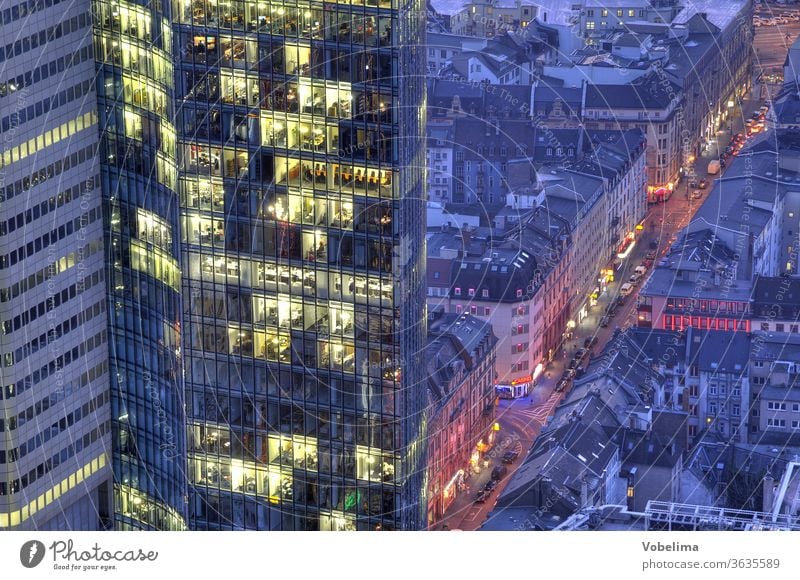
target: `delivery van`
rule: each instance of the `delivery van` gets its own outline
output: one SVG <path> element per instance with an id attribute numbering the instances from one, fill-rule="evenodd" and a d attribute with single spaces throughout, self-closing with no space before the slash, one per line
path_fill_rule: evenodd
<path id="1" fill-rule="evenodd" d="M 627 296 L 631 294 L 634 288 L 634 286 L 630 283 L 626 283 L 621 286 L 620 291 L 620 295 L 623 296 Z"/>

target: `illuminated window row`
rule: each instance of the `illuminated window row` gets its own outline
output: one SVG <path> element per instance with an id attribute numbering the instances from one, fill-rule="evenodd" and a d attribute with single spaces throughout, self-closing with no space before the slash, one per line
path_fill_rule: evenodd
<path id="1" fill-rule="evenodd" d="M 86 464 L 20 509 L 7 513 L 0 513 L 0 528 L 16 527 L 53 502 L 58 501 L 60 497 L 76 487 L 83 487 L 83 481 L 99 471 L 106 465 L 106 454 L 102 454 Z"/>
<path id="2" fill-rule="evenodd" d="M 303 37 L 369 44 L 374 45 L 380 39 L 381 44 L 389 44 L 392 36 L 386 32 L 382 17 L 380 23 L 376 15 L 362 16 L 350 15 L 345 10 L 325 12 L 311 6 L 309 2 L 300 1 L 290 2 L 262 2 L 234 0 L 230 2 L 211 0 L 173 0 L 173 14 L 177 22 L 212 28 L 228 28 L 235 30 L 283 36 Z M 337 3 L 386 8 L 391 8 L 391 0 L 359 0 Z"/>
<path id="3" fill-rule="evenodd" d="M 107 34 L 95 36 L 95 43 L 98 59 L 108 63 L 122 67 L 168 86 L 173 86 L 172 69 L 172 64 L 164 54 L 149 47 L 129 42 L 124 39 L 119 40 Z"/>
<path id="4" fill-rule="evenodd" d="M 223 233 L 224 225 L 208 211 L 228 216 L 229 228 L 238 226 L 230 221 L 234 217 L 285 222 L 310 226 L 388 235 L 393 233 L 393 209 L 388 201 L 352 202 L 345 192 L 342 200 L 336 199 L 337 192 L 303 189 L 301 193 L 276 193 L 274 189 L 249 188 L 240 184 L 234 189 L 233 185 L 224 186 L 221 180 L 201 179 L 195 180 L 182 180 L 181 185 L 182 206 L 190 221 L 184 224 L 184 241 L 201 244 L 210 240 L 200 241 L 200 234 L 208 232 L 208 228 Z M 223 245 L 224 236 L 215 237 L 210 238 L 211 245 Z M 194 209 L 207 210 L 201 213 Z"/>
<path id="5" fill-rule="evenodd" d="M 327 124 L 323 122 L 318 123 L 302 120 L 287 120 L 283 118 L 276 119 L 269 115 L 261 115 L 261 144 L 265 146 L 292 149 L 300 149 L 319 152 L 338 153 L 339 149 L 339 124 Z"/>
<path id="6" fill-rule="evenodd" d="M 359 445 L 347 450 L 331 450 L 326 447 L 319 449 L 317 438 L 298 435 L 259 435 L 232 433 L 228 428 L 211 425 L 189 425 L 189 449 L 212 455 L 211 460 L 199 459 L 194 461 L 193 483 L 264 495 L 280 496 L 273 484 L 281 474 L 281 470 L 302 470 L 312 472 L 330 473 L 372 482 L 394 483 L 398 459 L 392 454 Z M 292 481 L 289 471 L 282 475 Z"/>
<path id="7" fill-rule="evenodd" d="M 396 60 L 387 51 L 347 44 L 339 44 L 336 48 L 323 46 L 321 42 L 287 41 L 282 38 L 262 38 L 258 39 L 212 34 L 216 30 L 210 30 L 203 34 L 199 31 L 181 33 L 179 42 L 181 63 L 213 67 L 256 70 L 263 74 L 273 74 L 291 77 L 325 79 L 350 83 L 367 83 L 384 87 L 387 91 L 391 90 L 391 76 L 396 66 Z"/>
<path id="8" fill-rule="evenodd" d="M 98 241 L 93 241 L 82 248 L 57 259 L 52 263 L 37 272 L 6 288 L 0 289 L 0 302 L 6 302 L 35 287 L 49 280 L 53 277 L 72 268 L 77 264 L 83 262 L 88 258 L 100 250 L 102 246 L 102 242 Z"/>
<path id="9" fill-rule="evenodd" d="M 230 325 L 226 327 L 194 323 L 189 334 L 189 344 L 191 348 L 207 352 L 225 354 L 296 365 L 308 368 L 329 369 L 333 371 L 372 377 L 386 381 L 399 381 L 402 369 L 393 356 L 375 349 L 357 348 L 345 339 L 332 336 L 316 337 L 310 334 L 291 336 L 289 332 L 282 332 L 274 330 L 260 331 L 234 327 Z"/>
<path id="10" fill-rule="evenodd" d="M 123 484 L 117 484 L 114 490 L 115 511 L 117 513 L 160 530 L 168 530 L 179 531 L 185 529 L 185 524 L 182 517 L 172 508 L 142 491 Z"/>
<path id="11" fill-rule="evenodd" d="M 330 191 L 341 191 L 350 195 L 380 196 L 390 198 L 393 193 L 393 172 L 389 169 L 379 169 L 368 165 L 346 164 L 338 162 L 317 162 L 292 158 L 278 157 L 273 160 L 271 155 L 253 156 L 246 150 L 194 145 L 183 145 L 181 168 L 186 171 L 203 175 L 241 179 L 249 176 L 256 180 L 274 181 L 276 184 L 299 188 L 318 188 Z M 389 145 L 377 143 L 373 145 L 361 145 L 360 150 L 370 151 Z"/>
<path id="12" fill-rule="evenodd" d="M 11 127 L 18 127 L 29 121 L 32 121 L 57 109 L 58 108 L 92 93 L 94 87 L 94 83 L 93 79 L 87 79 L 57 93 L 35 103 L 27 106 L 7 116 L 3 117 L 0 123 L 0 131 L 4 132 L 9 131 Z"/>
<path id="13" fill-rule="evenodd" d="M 37 426 L 38 433 L 26 441 L 21 442 L 17 447 L 0 450 L 0 464 L 17 462 L 63 432 L 70 430 L 83 418 L 94 416 L 96 410 L 108 403 L 110 399 L 110 391 L 104 391 L 81 406 L 55 420 L 50 426 Z"/>
<path id="14" fill-rule="evenodd" d="M 93 159 L 95 152 L 95 145 L 94 144 L 74 152 L 55 162 L 34 172 L 30 176 L 26 176 L 8 185 L 4 188 L 0 187 L 0 202 L 9 200 L 19 195 L 26 194 L 31 189 L 49 180 L 57 177 L 62 173 L 87 161 Z"/>
<path id="15" fill-rule="evenodd" d="M 122 78 L 124 99 L 127 104 L 131 104 L 146 110 L 152 111 L 168 120 L 166 116 L 168 111 L 168 104 L 169 100 L 164 90 L 148 78 L 139 76 L 135 77 L 123 73 Z"/>
<path id="16" fill-rule="evenodd" d="M 276 292 L 290 292 L 295 295 L 306 295 L 326 299 L 349 301 L 365 304 L 381 304 L 393 306 L 393 281 L 375 276 L 357 275 L 332 271 L 328 272 L 320 267 L 315 269 L 273 264 L 231 256 L 201 255 L 190 251 L 188 255 L 187 274 L 191 279 L 211 281 L 221 283 L 235 283 L 240 286 Z"/>
<path id="17" fill-rule="evenodd" d="M 147 274 L 156 279 L 161 281 L 177 291 L 180 291 L 180 282 L 181 272 L 176 260 L 166 253 L 158 248 L 149 248 L 139 240 L 131 240 L 131 268 L 137 271 Z"/>
<path id="18" fill-rule="evenodd" d="M 133 2 L 117 1 L 107 2 L 95 0 L 94 5 L 94 11 L 98 25 L 103 29 L 119 32 L 127 36 L 148 42 L 152 41 L 151 30 L 151 16 L 149 11 Z"/>
<path id="19" fill-rule="evenodd" d="M 154 213 L 142 208 L 136 208 L 136 230 L 139 240 L 153 245 L 163 250 L 169 254 L 172 250 L 172 228 L 168 222 Z"/>
<path id="20" fill-rule="evenodd" d="M 110 422 L 101 422 L 95 421 L 99 426 L 85 433 L 81 436 L 77 436 L 73 431 L 72 437 L 62 437 L 57 441 L 62 443 L 69 440 L 70 444 L 60 450 L 56 449 L 51 457 L 46 456 L 54 450 L 48 449 L 43 455 L 48 458 L 37 465 L 33 465 L 31 469 L 26 473 L 21 472 L 22 467 L 17 463 L 16 473 L 20 476 L 8 482 L 0 481 L 0 495 L 20 493 L 41 478 L 46 478 L 51 481 L 50 472 L 61 465 L 74 464 L 70 460 L 110 431 Z M 46 430 L 40 436 L 47 440 L 53 432 Z M 59 430 L 64 431 L 60 423 Z"/>
<path id="21" fill-rule="evenodd" d="M 184 72 L 184 91 L 187 97 L 200 101 L 208 101 L 215 105 L 219 103 L 243 105 L 279 112 L 320 116 L 342 119 L 356 117 L 371 121 L 390 122 L 391 114 L 376 119 L 374 113 L 381 111 L 380 102 L 390 114 L 392 98 L 390 93 L 353 89 L 350 83 L 319 79 L 300 79 L 288 82 L 271 81 L 244 72 L 223 69 L 219 72 L 194 70 Z M 207 136 L 212 136 L 213 131 L 207 131 Z M 198 132 L 201 127 L 195 122 Z"/>
<path id="22" fill-rule="evenodd" d="M 93 128 L 97 121 L 97 115 L 95 111 L 90 111 L 41 134 L 25 142 L 4 151 L 0 159 L 0 169 L 22 160 L 46 148 L 72 136 L 85 129 Z"/>
<path id="23" fill-rule="evenodd" d="M 26 245 L 13 250 L 7 254 L 0 255 L 0 270 L 7 268 L 32 256 L 37 253 L 77 232 L 81 231 L 88 226 L 101 218 L 101 207 L 96 207 L 51 231 L 30 241 Z"/>

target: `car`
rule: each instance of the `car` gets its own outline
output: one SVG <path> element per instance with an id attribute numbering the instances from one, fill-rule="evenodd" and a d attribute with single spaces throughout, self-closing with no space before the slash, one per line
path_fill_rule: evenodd
<path id="1" fill-rule="evenodd" d="M 507 451 L 503 456 L 502 462 L 508 464 L 512 463 L 520 456 L 520 452 L 516 450 Z"/>
<path id="2" fill-rule="evenodd" d="M 745 127 L 750 128 L 754 126 L 756 122 L 754 119 L 750 119 L 745 123 Z"/>
<path id="3" fill-rule="evenodd" d="M 692 192 L 690 196 L 690 199 L 694 200 L 699 199 L 702 197 L 702 193 L 698 190 L 696 190 Z"/>
<path id="4" fill-rule="evenodd" d="M 708 183 L 706 179 L 701 179 L 698 185 L 699 189 L 704 189 L 707 187 Z"/>
<path id="5" fill-rule="evenodd" d="M 649 245 L 649 248 L 653 250 L 657 250 L 658 248 L 658 242 L 654 240 L 655 241 L 651 241 Z"/>
<path id="6" fill-rule="evenodd" d="M 586 338 L 583 343 L 584 347 L 588 349 L 594 346 L 598 341 L 598 340 L 596 336 L 591 336 L 593 337 Z"/>
<path id="7" fill-rule="evenodd" d="M 508 468 L 504 465 L 499 465 L 494 467 L 492 471 L 491 476 L 492 480 L 497 481 L 501 480 L 508 472 Z"/>
<path id="8" fill-rule="evenodd" d="M 633 273 L 629 278 L 629 283 L 633 285 L 637 284 L 641 278 L 643 276 L 642 275 L 638 273 Z"/>
<path id="9" fill-rule="evenodd" d="M 569 386 L 572 383 L 568 380 L 562 380 L 556 385 L 555 390 L 557 392 L 562 392 L 566 390 Z"/>
<path id="10" fill-rule="evenodd" d="M 657 258 L 657 253 L 654 251 L 648 251 L 645 257 L 646 260 L 655 260 L 656 256 Z"/>
<path id="11" fill-rule="evenodd" d="M 608 316 L 604 316 L 602 317 L 601 317 L 599 325 L 604 328 L 608 326 L 610 321 Z"/>
<path id="12" fill-rule="evenodd" d="M 488 494 L 494 491 L 496 488 L 498 484 L 496 480 L 491 480 L 487 482 L 487 483 L 484 487 L 484 491 Z"/>
<path id="13" fill-rule="evenodd" d="M 581 361 L 589 354 L 588 350 L 584 348 L 581 348 L 576 351 L 575 355 L 575 359 L 579 361 Z"/>
<path id="14" fill-rule="evenodd" d="M 627 296 L 633 292 L 633 285 L 629 283 L 626 283 L 621 286 L 620 291 L 620 296 L 622 297 Z"/>
<path id="15" fill-rule="evenodd" d="M 474 503 L 485 503 L 487 499 L 488 499 L 490 494 L 483 490 L 480 490 L 476 495 L 474 499 Z"/>
<path id="16" fill-rule="evenodd" d="M 693 180 L 689 182 L 689 186 L 690 188 L 694 188 L 698 187 L 698 182 L 695 180 Z"/>
<path id="17" fill-rule="evenodd" d="M 578 363 L 580 362 L 573 358 L 570 362 L 568 368 L 572 370 L 576 369 L 578 365 Z"/>

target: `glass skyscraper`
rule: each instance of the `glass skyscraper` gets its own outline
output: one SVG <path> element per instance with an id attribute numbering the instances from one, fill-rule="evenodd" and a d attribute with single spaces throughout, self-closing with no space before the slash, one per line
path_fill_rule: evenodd
<path id="1" fill-rule="evenodd" d="M 420 52 L 426 11 L 420 1 L 368 0 L 362 3 L 124 0 L 22 0 L 0 10 L 3 144 L 0 149 L 1 229 L 8 250 L 1 256 L 0 527 L 155 529 L 417 529 L 425 526 L 425 393 L 420 355 L 425 345 L 424 278 L 424 55 Z"/>
<path id="2" fill-rule="evenodd" d="M 174 3 L 179 183 L 181 214 L 186 384 L 191 527 L 207 529 L 337 530 L 418 528 L 424 525 L 424 386 L 419 377 L 419 353 L 424 348 L 423 240 L 423 55 L 417 52 L 425 26 L 423 5 L 385 0 L 351 3 L 178 0 Z"/>
<path id="3" fill-rule="evenodd" d="M 100 144 L 97 156 L 101 165 L 109 329 L 110 384 L 112 408 L 113 509 L 116 529 L 185 529 L 186 525 L 185 428 L 183 381 L 181 361 L 181 272 L 178 232 L 179 205 L 177 191 L 174 76 L 173 71 L 173 35 L 168 4 L 127 0 L 93 0 L 94 45 L 97 68 L 96 82 L 99 116 Z"/>

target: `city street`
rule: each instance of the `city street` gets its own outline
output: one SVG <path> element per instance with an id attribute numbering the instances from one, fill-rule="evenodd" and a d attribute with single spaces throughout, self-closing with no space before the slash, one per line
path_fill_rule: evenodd
<path id="1" fill-rule="evenodd" d="M 554 389 L 571 357 L 589 336 L 598 338 L 591 354 L 599 353 L 617 330 L 636 325 L 636 307 L 638 292 L 647 276 L 636 285 L 634 291 L 622 303 L 606 327 L 600 327 L 600 321 L 610 303 L 617 299 L 620 286 L 628 280 L 633 271 L 645 258 L 654 241 L 657 245 L 657 260 L 667 253 L 678 232 L 687 226 L 691 218 L 713 187 L 713 180 L 723 173 L 709 176 L 707 172 L 709 160 L 718 159 L 736 133 L 745 133 L 744 124 L 770 95 L 775 85 L 754 83 L 750 98 L 741 102 L 741 109 L 731 111 L 731 117 L 695 162 L 695 180 L 707 179 L 707 187 L 699 190 L 702 198 L 691 200 L 690 179 L 683 179 L 665 203 L 651 205 L 633 249 L 615 276 L 584 319 L 579 322 L 562 350 L 538 380 L 530 396 L 514 400 L 500 400 L 497 410 L 497 420 L 501 427 L 496 445 L 486 456 L 487 462 L 479 474 L 473 474 L 436 529 L 476 530 L 480 527 L 516 468 L 524 461 L 525 455 L 565 393 L 556 393 Z M 790 21 L 785 24 L 756 27 L 754 80 L 781 71 L 787 49 L 800 33 L 800 22 Z M 520 450 L 520 457 L 509 468 L 508 472 L 484 503 L 475 503 L 475 497 L 490 479 L 494 466 L 502 465 L 501 458 L 507 450 Z M 798 10 L 771 4 L 762 10 L 762 17 Z"/>
<path id="2" fill-rule="evenodd" d="M 779 23 L 769 26 L 764 25 L 755 27 L 754 50 L 754 57 L 755 77 L 773 81 L 755 87 L 754 94 L 766 100 L 772 99 L 780 88 L 783 75 L 783 65 L 789 48 L 800 34 L 800 21 L 790 20 L 786 23 Z M 800 8 L 783 6 L 773 3 L 761 7 L 758 13 L 763 19 L 778 18 L 797 13 Z"/>

